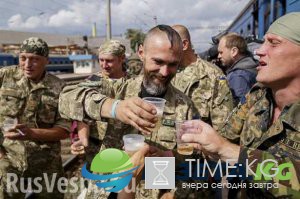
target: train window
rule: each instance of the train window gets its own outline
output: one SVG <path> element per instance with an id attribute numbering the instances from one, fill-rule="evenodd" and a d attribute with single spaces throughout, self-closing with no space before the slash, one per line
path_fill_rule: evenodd
<path id="1" fill-rule="evenodd" d="M 89 61 L 85 62 L 85 64 L 88 68 L 89 66 L 89 62 L 87 62 Z"/>
<path id="2" fill-rule="evenodd" d="M 243 29 L 240 30 L 240 35 L 243 35 Z"/>

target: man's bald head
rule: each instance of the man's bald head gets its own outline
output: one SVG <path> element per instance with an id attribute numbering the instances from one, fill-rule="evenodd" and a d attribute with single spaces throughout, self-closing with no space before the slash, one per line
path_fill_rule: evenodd
<path id="1" fill-rule="evenodd" d="M 190 34 L 188 30 L 185 26 L 181 25 L 173 25 L 172 27 L 180 36 L 182 40 L 186 40 L 185 39 L 189 41 L 190 43 Z"/>
<path id="2" fill-rule="evenodd" d="M 180 35 L 172 28 L 170 26 L 166 25 L 159 25 L 149 30 L 145 38 L 143 46 L 145 51 L 147 50 L 147 46 L 148 44 L 153 42 L 154 39 L 161 39 L 166 37 L 166 35 L 170 43 L 170 48 L 173 49 L 178 49 L 176 48 L 182 49 L 182 43 Z"/>

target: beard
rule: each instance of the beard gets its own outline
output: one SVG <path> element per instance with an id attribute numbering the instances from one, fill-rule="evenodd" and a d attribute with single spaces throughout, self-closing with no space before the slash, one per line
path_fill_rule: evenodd
<path id="1" fill-rule="evenodd" d="M 148 93 L 154 96 L 158 96 L 163 94 L 166 92 L 167 88 L 175 74 L 170 74 L 169 76 L 165 77 L 160 74 L 157 72 L 150 72 L 146 70 L 144 70 L 144 74 L 143 85 L 147 93 Z M 154 82 L 155 78 L 161 81 L 158 83 Z"/>

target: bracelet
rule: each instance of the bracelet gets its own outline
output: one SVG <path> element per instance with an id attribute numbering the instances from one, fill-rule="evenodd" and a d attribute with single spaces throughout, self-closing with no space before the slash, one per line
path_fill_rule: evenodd
<path id="1" fill-rule="evenodd" d="M 116 116 L 116 108 L 118 104 L 121 100 L 115 100 L 113 103 L 111 111 L 111 115 L 113 119 L 114 118 L 115 120 Z"/>

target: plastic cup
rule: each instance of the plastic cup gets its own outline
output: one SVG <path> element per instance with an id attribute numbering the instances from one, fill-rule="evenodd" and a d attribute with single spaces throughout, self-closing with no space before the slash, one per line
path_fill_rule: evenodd
<path id="1" fill-rule="evenodd" d="M 137 134 L 126 134 L 128 135 L 124 135 L 123 138 L 125 151 L 130 155 L 131 155 L 140 149 L 144 146 L 145 137 L 143 135 Z"/>
<path id="2" fill-rule="evenodd" d="M 1 128 L 2 128 L 3 133 L 8 132 L 9 130 L 14 128 L 18 123 L 18 122 L 17 118 L 6 118 L 3 122 L 3 124 Z"/>
<path id="3" fill-rule="evenodd" d="M 187 143 L 183 142 L 181 138 L 182 136 L 183 135 L 187 133 L 191 133 L 187 130 L 186 129 L 188 128 L 184 128 L 184 123 L 187 121 L 185 120 L 181 121 L 176 121 L 176 136 L 177 148 L 177 152 L 182 155 L 191 155 L 193 152 L 193 144 L 191 143 Z"/>
<path id="4" fill-rule="evenodd" d="M 155 127 L 151 128 L 148 129 L 152 132 L 157 132 L 161 125 L 162 120 L 163 112 L 165 105 L 166 100 L 162 98 L 150 97 L 146 97 L 144 98 L 143 99 L 143 100 L 149 103 L 154 105 L 156 108 L 157 113 L 156 116 L 158 117 L 158 121 L 156 122 Z"/>
<path id="5" fill-rule="evenodd" d="M 165 105 L 166 100 L 162 98 L 152 97 L 146 97 L 144 98 L 143 99 L 143 100 L 154 105 L 155 106 L 157 111 L 157 115 L 161 115 L 162 117 L 163 113 L 163 112 Z"/>

